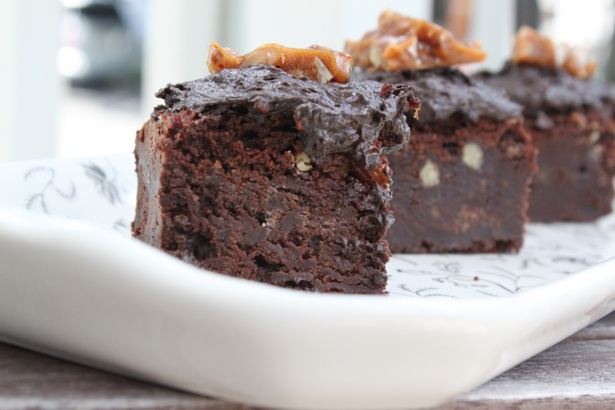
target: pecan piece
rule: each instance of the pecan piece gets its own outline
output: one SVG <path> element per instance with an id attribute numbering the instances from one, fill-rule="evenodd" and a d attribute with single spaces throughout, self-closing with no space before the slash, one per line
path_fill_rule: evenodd
<path id="1" fill-rule="evenodd" d="M 486 58 L 486 54 L 477 42 L 466 44 L 455 39 L 451 33 L 440 26 L 428 21 L 409 17 L 390 11 L 385 11 L 379 16 L 377 29 L 366 33 L 360 41 L 346 41 L 346 50 L 353 58 L 353 65 L 372 71 L 383 70 L 389 71 L 416 70 L 450 66 L 458 64 L 482 61 Z"/>
<path id="2" fill-rule="evenodd" d="M 315 45 L 306 49 L 292 48 L 285 47 L 278 44 L 265 44 L 242 56 L 237 53 L 214 42 L 210 47 L 208 61 L 208 66 L 211 73 L 230 68 L 242 68 L 257 65 L 265 65 L 277 67 L 290 74 L 297 77 L 304 77 L 322 83 L 332 82 L 347 83 L 350 77 L 350 56 L 343 52 L 335 51 L 325 47 Z"/>
<path id="3" fill-rule="evenodd" d="M 513 64 L 523 64 L 555 69 L 561 68 L 572 75 L 581 78 L 588 78 L 592 76 L 596 68 L 596 63 L 593 61 L 584 61 L 579 54 L 575 53 L 573 49 L 565 45 L 556 45 L 552 40 L 529 27 L 525 26 L 520 28 L 515 37 L 511 60 Z"/>

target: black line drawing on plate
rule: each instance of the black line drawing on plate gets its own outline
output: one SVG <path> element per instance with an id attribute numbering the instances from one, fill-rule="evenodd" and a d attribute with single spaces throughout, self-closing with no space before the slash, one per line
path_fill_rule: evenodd
<path id="1" fill-rule="evenodd" d="M 425 288 L 414 289 L 410 288 L 407 284 L 402 284 L 398 287 L 405 291 L 413 294 L 422 298 L 435 297 L 443 297 L 455 299 L 459 299 L 452 295 L 444 293 L 440 293 L 441 289 L 431 287 Z"/>
<path id="2" fill-rule="evenodd" d="M 34 174 L 47 174 L 45 182 L 39 192 L 28 198 L 26 205 L 26 209 L 33 210 L 38 204 L 44 213 L 49 214 L 48 203 L 48 196 L 50 193 L 54 193 L 65 199 L 71 200 L 75 198 L 76 192 L 74 183 L 71 180 L 70 185 L 66 190 L 56 185 L 55 179 L 56 173 L 54 169 L 49 167 L 36 167 L 25 173 L 24 180 L 27 181 L 31 179 Z"/>
<path id="3" fill-rule="evenodd" d="M 130 223 L 128 223 L 123 219 L 119 218 L 113 225 L 113 229 L 117 231 L 122 232 L 130 229 Z"/>
<path id="4" fill-rule="evenodd" d="M 528 258 L 523 260 L 521 264 L 520 269 L 523 270 L 527 269 L 532 265 L 538 265 L 541 269 L 549 265 L 547 264 L 538 258 L 536 257 L 531 257 L 533 258 Z"/>
<path id="5" fill-rule="evenodd" d="M 460 272 L 461 266 L 459 262 L 448 262 L 438 261 L 433 263 L 434 266 L 440 270 L 447 272 L 454 273 L 456 273 L 455 274 Z"/>
<path id="6" fill-rule="evenodd" d="M 404 261 L 405 263 L 410 264 L 415 266 L 419 265 L 414 261 L 409 259 L 404 256 L 402 256 L 406 254 L 393 254 L 392 257 L 393 258 Z"/>
<path id="7" fill-rule="evenodd" d="M 112 205 L 121 204 L 122 200 L 119 190 L 116 183 L 116 175 L 111 176 L 100 166 L 92 162 L 91 162 L 81 164 L 84 169 L 85 173 L 94 183 L 96 188 L 103 197 L 109 201 Z M 115 170 L 111 168 L 112 171 L 115 175 Z"/>

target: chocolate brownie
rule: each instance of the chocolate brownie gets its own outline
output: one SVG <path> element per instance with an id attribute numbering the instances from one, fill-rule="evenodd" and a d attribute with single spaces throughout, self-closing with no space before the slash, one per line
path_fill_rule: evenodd
<path id="1" fill-rule="evenodd" d="M 613 188 L 612 181 L 615 174 L 615 142 L 613 120 L 614 92 L 612 86 L 593 78 L 584 79 L 572 75 L 560 68 L 541 67 L 527 64 L 513 64 L 509 62 L 498 73 L 480 73 L 476 78 L 492 87 L 505 90 L 512 100 L 522 105 L 526 128 L 531 134 L 538 153 L 538 171 L 531 185 L 529 216 L 532 221 L 546 222 L 561 221 L 591 221 L 610 212 L 613 198 Z"/>
<path id="2" fill-rule="evenodd" d="M 526 216 L 529 181 L 535 170 L 535 152 L 529 136 L 522 127 L 521 107 L 505 98 L 502 93 L 476 83 L 455 68 L 435 68 L 418 71 L 359 73 L 358 77 L 387 83 L 412 85 L 422 104 L 419 119 L 406 116 L 414 134 L 409 144 L 389 156 L 389 162 L 394 174 L 393 197 L 392 206 L 396 221 L 386 235 L 393 252 L 413 253 L 432 252 L 503 252 L 516 251 L 522 246 Z"/>
<path id="3" fill-rule="evenodd" d="M 134 236 L 196 266 L 224 274 L 290 288 L 321 292 L 384 293 L 387 278 L 385 267 L 391 253 L 383 237 L 393 220 L 390 208 L 390 171 L 384 154 L 398 149 L 408 141 L 410 130 L 404 118 L 404 111 L 419 108 L 410 87 L 385 85 L 374 82 L 333 83 L 323 84 L 303 78 L 296 78 L 274 67 L 255 66 L 241 69 L 225 69 L 202 79 L 168 86 L 156 94 L 166 102 L 157 108 L 137 135 L 136 152 L 138 179 L 138 203 L 133 229 Z"/>

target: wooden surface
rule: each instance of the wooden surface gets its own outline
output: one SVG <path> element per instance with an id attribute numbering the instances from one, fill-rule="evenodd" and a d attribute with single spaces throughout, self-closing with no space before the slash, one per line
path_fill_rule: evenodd
<path id="1" fill-rule="evenodd" d="M 611 314 L 600 321 L 494 379 L 473 391 L 466 394 L 437 410 L 469 409 L 615 409 L 615 314 Z M 250 407 L 193 395 L 103 372 L 49 357 L 9 345 L 0 342 L 0 409 L 190 409 L 250 409 Z"/>

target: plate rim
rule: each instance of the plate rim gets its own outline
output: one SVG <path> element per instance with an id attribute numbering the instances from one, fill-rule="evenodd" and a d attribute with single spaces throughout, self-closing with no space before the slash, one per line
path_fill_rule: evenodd
<path id="1" fill-rule="evenodd" d="M 54 355 L 189 391 L 254 405 L 287 408 L 369 408 L 381 403 L 389 409 L 437 405 L 473 388 L 559 341 L 615 309 L 615 279 L 609 274 L 615 267 L 613 259 L 560 279 L 506 298 L 449 300 L 439 299 L 388 298 L 376 295 L 336 295 L 301 292 L 203 271 L 138 241 L 82 222 L 0 209 L 0 258 L 9 262 L 0 272 L 0 280 L 13 285 L 0 290 L 0 339 L 49 352 Z M 62 336 L 27 311 L 26 297 L 20 300 L 8 294 L 8 290 L 47 297 L 47 307 L 69 316 L 73 313 L 53 300 L 79 300 L 78 295 L 60 287 L 32 289 L 32 278 L 42 279 L 42 265 L 29 256 L 32 251 L 49 255 L 44 265 L 46 273 L 75 279 L 81 272 L 67 272 L 66 256 L 74 256 L 84 266 L 99 264 L 95 271 L 120 270 L 112 277 L 147 288 L 148 280 L 157 293 L 178 300 L 191 294 L 193 308 L 219 309 L 227 319 L 247 315 L 259 324 L 242 328 L 236 323 L 210 323 L 197 316 L 178 317 L 175 306 L 162 311 L 187 328 L 202 325 L 234 328 L 225 331 L 246 336 L 258 346 L 260 355 L 270 358 L 277 368 L 265 384 L 257 383 L 261 390 L 251 389 L 239 374 L 217 380 L 215 374 L 202 374 L 203 369 L 190 369 L 192 376 L 204 378 L 205 384 L 188 383 L 185 370 L 158 368 L 142 361 L 123 357 L 128 363 L 109 359 L 119 354 L 109 338 L 94 349 L 73 340 L 70 323 L 64 323 L 66 334 Z M 406 383 L 393 386 L 382 385 L 382 393 L 352 397 L 342 394 L 346 386 L 336 385 L 338 391 L 320 395 L 310 393 L 324 387 L 318 377 L 308 378 L 305 373 L 318 374 L 318 357 L 310 364 L 295 356 L 301 355 L 277 342 L 284 327 L 297 334 L 284 334 L 282 340 L 297 346 L 305 337 L 302 347 L 316 349 L 330 361 L 335 359 L 312 335 L 325 334 L 343 341 L 364 338 L 361 345 L 365 350 L 374 344 L 386 345 L 400 365 L 422 360 L 414 353 L 407 352 L 402 343 L 419 343 L 423 349 L 428 341 L 453 348 L 460 340 L 466 355 L 476 355 L 479 351 L 469 343 L 482 343 L 480 351 L 488 360 L 473 361 L 476 370 L 461 380 L 447 380 L 421 394 Z M 111 295 L 122 291 L 118 285 L 100 280 L 86 289 L 91 293 L 103 289 Z M 126 330 L 130 324 L 129 318 L 120 326 L 111 322 L 122 318 L 104 310 L 102 314 L 111 330 Z M 193 345 L 200 332 L 193 331 L 184 341 L 192 355 L 204 355 Z M 136 309 L 160 309 L 151 297 L 144 296 Z M 251 358 L 242 356 L 253 379 L 257 378 L 259 369 Z M 277 353 L 295 367 L 276 363 L 270 345 L 282 350 Z M 187 353 L 164 350 L 164 338 L 152 351 L 164 351 L 180 359 Z M 337 369 L 355 383 L 353 391 L 366 386 L 345 369 Z M 446 356 L 460 367 L 472 362 L 461 357 Z M 381 368 L 375 374 L 400 375 L 399 369 Z M 23 276 L 10 268 L 28 266 L 29 275 Z M 342 365 L 351 363 L 343 351 L 336 349 Z M 351 366 L 379 366 L 367 358 Z M 429 379 L 428 375 L 415 373 L 405 375 L 415 382 L 421 377 Z M 128 346 L 137 342 L 142 333 L 124 341 Z M 536 319 L 534 312 L 541 309 L 548 313 L 541 319 Z M 229 351 L 217 345 L 227 356 L 227 363 L 234 361 Z M 565 300 L 568 304 L 549 311 L 553 304 Z M 452 340 L 438 342 L 436 335 L 447 335 Z M 435 367 L 448 365 L 432 358 Z M 150 328 L 148 337 L 161 336 Z M 387 361 L 387 355 L 379 354 L 380 360 Z M 570 298 L 572 292 L 585 297 Z M 426 337 L 425 341 L 417 340 L 416 335 Z M 52 291 L 57 294 L 53 297 L 44 294 Z M 81 318 L 84 324 L 94 318 Z M 395 395 L 383 397 L 385 391 Z M 147 263 L 136 263 L 135 257 Z M 414 336 L 408 329 L 414 325 Z"/>

